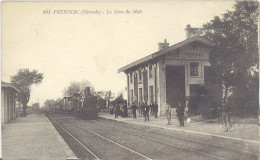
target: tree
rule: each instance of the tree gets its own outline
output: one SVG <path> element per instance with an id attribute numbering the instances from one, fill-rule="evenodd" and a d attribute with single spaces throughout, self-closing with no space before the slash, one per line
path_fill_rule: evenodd
<path id="1" fill-rule="evenodd" d="M 258 21 L 259 9 L 258 11 L 259 3 L 256 1 L 237 1 L 234 7 L 235 11 L 229 11 L 224 14 L 222 18 L 216 17 L 208 23 L 203 26 L 204 36 L 217 44 L 210 56 L 210 61 L 213 66 L 218 78 L 223 85 L 223 98 L 225 102 L 229 103 L 233 103 L 238 99 L 246 96 L 245 91 L 250 94 L 255 93 L 247 90 L 253 89 L 258 86 L 258 82 L 252 81 L 258 73 L 259 62 L 258 47 Z M 245 104 L 252 100 L 251 98 L 246 98 L 248 99 L 243 99 Z M 244 104 L 240 104 L 235 107 L 244 107 Z M 253 101 L 257 101 L 258 98 L 253 100 Z M 233 96 L 233 99 L 228 97 Z M 254 97 L 256 96 L 250 95 Z"/>
<path id="2" fill-rule="evenodd" d="M 63 94 L 65 96 L 72 97 L 76 94 L 78 94 L 83 93 L 86 87 L 90 87 L 91 94 L 92 93 L 94 93 L 94 88 L 93 86 L 89 81 L 85 80 L 86 81 L 78 82 L 71 82 L 69 86 L 68 87 L 64 89 Z"/>
<path id="3" fill-rule="evenodd" d="M 42 81 L 44 77 L 43 78 L 43 73 L 38 73 L 38 71 L 36 70 L 31 71 L 27 68 L 23 69 L 19 69 L 19 70 L 16 75 L 12 76 L 11 77 L 11 83 L 20 91 L 19 93 L 18 100 L 23 106 L 23 112 L 26 117 L 27 102 L 28 103 L 30 99 L 31 86 L 34 85 L 39 85 Z"/>

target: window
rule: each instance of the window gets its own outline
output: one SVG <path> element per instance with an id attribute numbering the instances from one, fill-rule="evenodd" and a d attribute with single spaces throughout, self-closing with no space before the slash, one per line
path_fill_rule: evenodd
<path id="1" fill-rule="evenodd" d="M 197 62 L 191 62 L 190 65 L 190 76 L 198 76 L 198 71 L 199 63 Z"/>
<path id="2" fill-rule="evenodd" d="M 143 101 L 142 88 L 139 88 L 139 102 L 142 103 Z"/>
<path id="3" fill-rule="evenodd" d="M 132 77 L 132 73 L 130 73 L 130 83 L 132 83 L 133 82 Z"/>
<path id="4" fill-rule="evenodd" d="M 153 90 L 153 86 L 149 86 L 150 96 L 150 102 L 154 102 L 154 95 Z"/>
<path id="5" fill-rule="evenodd" d="M 152 70 L 152 65 L 150 65 L 149 68 L 149 78 L 152 78 L 153 77 Z"/>
<path id="6" fill-rule="evenodd" d="M 142 76 L 141 69 L 139 69 L 139 81 L 143 80 L 142 79 Z"/>
<path id="7" fill-rule="evenodd" d="M 130 90 L 130 94 L 131 96 L 130 99 L 131 97 L 130 101 L 131 105 L 133 104 L 133 90 Z"/>

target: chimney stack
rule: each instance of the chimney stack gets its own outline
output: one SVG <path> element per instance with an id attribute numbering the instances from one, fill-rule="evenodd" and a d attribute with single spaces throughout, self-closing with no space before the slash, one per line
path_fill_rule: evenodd
<path id="1" fill-rule="evenodd" d="M 166 38 L 164 42 L 165 43 L 158 43 L 159 49 L 159 51 L 165 49 L 169 47 L 169 42 L 168 44 Z"/>
<path id="2" fill-rule="evenodd" d="M 198 36 L 200 34 L 201 30 L 200 28 L 194 28 L 189 25 L 191 24 L 188 24 L 185 29 L 186 33 L 186 39 L 193 38 L 191 37 Z"/>
<path id="3" fill-rule="evenodd" d="M 85 90 L 85 96 L 89 96 L 90 94 L 90 87 L 86 87 Z"/>

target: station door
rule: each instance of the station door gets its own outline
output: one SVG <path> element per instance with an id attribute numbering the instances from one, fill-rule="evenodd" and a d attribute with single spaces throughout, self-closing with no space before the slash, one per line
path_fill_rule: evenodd
<path id="1" fill-rule="evenodd" d="M 179 102 L 181 102 L 182 105 L 185 105 L 185 66 L 167 66 L 166 69 L 166 101 L 172 108 L 176 108 Z"/>

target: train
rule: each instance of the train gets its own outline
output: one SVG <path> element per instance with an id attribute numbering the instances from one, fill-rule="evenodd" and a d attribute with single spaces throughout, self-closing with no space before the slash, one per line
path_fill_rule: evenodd
<path id="1" fill-rule="evenodd" d="M 85 90 L 84 95 L 76 94 L 72 97 L 65 97 L 62 99 L 52 104 L 49 104 L 49 109 L 52 110 L 57 110 L 65 112 L 73 115 L 82 119 L 86 119 L 90 120 L 97 119 L 98 117 L 98 116 L 97 97 L 90 93 L 90 87 L 86 87 Z"/>

